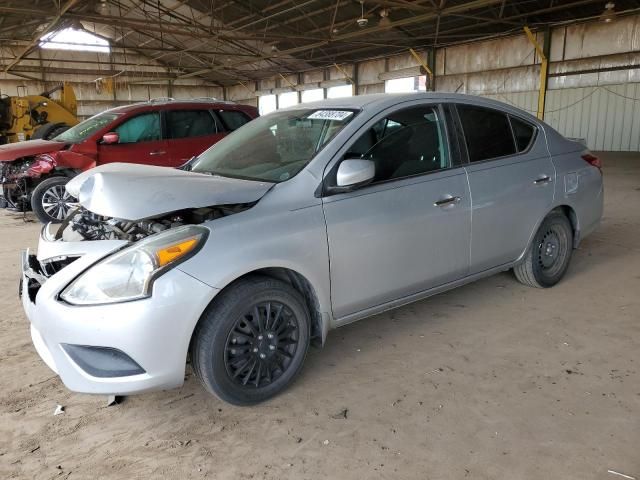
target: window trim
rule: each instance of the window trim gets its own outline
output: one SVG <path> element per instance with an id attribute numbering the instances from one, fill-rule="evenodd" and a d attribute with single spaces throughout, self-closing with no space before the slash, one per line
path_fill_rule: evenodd
<path id="1" fill-rule="evenodd" d="M 450 104 L 452 105 L 461 131 L 461 138 L 458 139 L 466 155 L 466 165 L 468 166 L 481 164 L 520 156 L 529 153 L 536 141 L 539 129 L 537 125 L 517 115 L 510 112 L 491 107 L 469 103 L 455 102 Z M 507 118 L 512 139 L 516 152 L 512 154 L 471 162 L 466 140 L 466 134 L 460 116 L 458 109 L 458 105 L 481 108 L 494 111 L 505 115 Z M 510 119 L 511 115 L 512 116 L 534 127 L 534 134 L 529 144 L 525 150 L 518 152 L 516 139 Z"/>
<path id="2" fill-rule="evenodd" d="M 373 117 L 356 131 L 339 149 L 337 155 L 348 145 L 355 143 L 364 133 L 370 129 L 379 121 L 402 110 L 414 108 L 436 107 L 438 109 L 443 127 L 444 139 L 447 143 L 449 167 L 410 175 L 373 182 L 357 187 L 352 190 L 340 190 L 336 184 L 337 171 L 340 165 L 346 158 L 339 159 L 327 172 L 315 193 L 315 196 L 324 197 L 347 193 L 351 193 L 372 187 L 398 182 L 448 171 L 452 171 L 465 166 L 464 164 L 454 165 L 451 153 L 452 145 L 452 139 L 448 130 L 444 107 L 445 102 L 436 101 L 427 103 L 417 103 L 410 105 L 399 104 L 394 106 L 400 108 L 394 108 L 380 112 L 381 116 L 377 115 Z"/>
<path id="3" fill-rule="evenodd" d="M 467 150 L 462 148 L 464 141 L 464 132 L 454 104 L 447 102 L 442 104 L 445 111 L 445 122 L 450 133 L 450 142 L 452 147 L 455 147 L 458 162 L 455 163 L 455 166 L 466 166 L 469 162 L 468 154 Z M 452 165 L 454 164 L 452 154 Z"/>
<path id="4" fill-rule="evenodd" d="M 517 152 L 517 155 L 521 154 L 525 154 L 529 152 L 532 148 L 538 136 L 538 126 L 529 121 L 526 120 L 519 116 L 509 113 L 508 112 L 509 122 L 514 140 L 516 151 L 518 147 L 515 133 L 511 119 L 514 118 L 532 127 L 533 129 L 533 134 L 527 146 L 523 151 Z"/>

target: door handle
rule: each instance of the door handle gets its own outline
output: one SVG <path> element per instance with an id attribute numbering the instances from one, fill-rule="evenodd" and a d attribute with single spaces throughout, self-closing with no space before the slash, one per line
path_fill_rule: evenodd
<path id="1" fill-rule="evenodd" d="M 148 154 L 151 156 L 153 156 L 162 155 L 166 153 L 165 151 L 153 151 Z"/>
<path id="2" fill-rule="evenodd" d="M 457 196 L 448 196 L 443 198 L 442 198 L 434 202 L 434 206 L 439 207 L 444 207 L 450 205 L 459 203 L 461 201 L 461 197 Z"/>
<path id="3" fill-rule="evenodd" d="M 550 177 L 545 175 L 540 177 L 532 182 L 536 185 L 538 185 L 545 184 L 551 182 L 551 178 Z"/>

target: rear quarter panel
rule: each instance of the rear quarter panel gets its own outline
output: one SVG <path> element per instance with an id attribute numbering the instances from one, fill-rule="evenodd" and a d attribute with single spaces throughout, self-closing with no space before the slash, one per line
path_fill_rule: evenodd
<path id="1" fill-rule="evenodd" d="M 546 126 L 548 146 L 551 157 L 556 169 L 557 178 L 555 196 L 555 202 L 556 206 L 566 205 L 572 208 L 575 213 L 576 232 L 575 245 L 596 229 L 600 222 L 603 212 L 604 191 L 602 174 L 599 169 L 591 165 L 581 158 L 582 153 L 586 150 L 585 146 L 577 142 L 568 140 L 550 127 Z"/>

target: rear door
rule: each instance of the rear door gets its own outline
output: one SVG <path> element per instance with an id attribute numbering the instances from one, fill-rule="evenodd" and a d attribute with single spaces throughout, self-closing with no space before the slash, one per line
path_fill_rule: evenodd
<path id="1" fill-rule="evenodd" d="M 168 110 L 164 111 L 166 137 L 168 142 L 170 165 L 176 167 L 182 165 L 192 157 L 201 153 L 226 135 L 224 130 L 215 116 L 208 108 L 192 109 Z"/>
<path id="2" fill-rule="evenodd" d="M 135 163 L 165 166 L 170 166 L 167 142 L 163 138 L 162 134 L 160 113 L 156 111 L 148 111 L 129 117 L 112 130 L 119 135 L 119 142 L 115 144 L 98 144 L 98 165 L 115 162 Z"/>
<path id="3" fill-rule="evenodd" d="M 456 107 L 464 135 L 463 148 L 468 155 L 469 163 L 466 168 L 468 175 L 472 201 L 472 223 L 470 273 L 477 273 L 516 260 L 527 246 L 532 233 L 538 223 L 550 209 L 553 201 L 555 169 L 551 161 L 543 134 L 534 123 L 520 117 L 484 107 L 458 103 Z"/>

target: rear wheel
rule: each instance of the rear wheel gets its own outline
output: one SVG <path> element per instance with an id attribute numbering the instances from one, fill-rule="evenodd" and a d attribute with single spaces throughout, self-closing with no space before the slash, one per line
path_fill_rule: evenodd
<path id="1" fill-rule="evenodd" d="M 33 191 L 31 197 L 31 205 L 33 211 L 41 223 L 59 223 L 63 221 L 72 209 L 77 206 L 77 200 L 66 191 L 66 184 L 70 181 L 68 177 L 55 176 L 44 180 L 37 185 Z"/>
<path id="2" fill-rule="evenodd" d="M 562 212 L 551 212 L 544 220 L 535 235 L 522 261 L 514 267 L 515 276 L 520 282 L 526 285 L 539 288 L 548 288 L 559 282 L 566 272 L 571 258 L 573 246 L 573 231 L 569 220 Z"/>
<path id="3" fill-rule="evenodd" d="M 290 384 L 302 366 L 309 344 L 309 314 L 302 296 L 287 283 L 268 277 L 254 277 L 241 280 L 219 295 L 200 321 L 194 333 L 190 351 L 192 366 L 195 373 L 207 390 L 228 402 L 237 405 L 252 405 L 266 400 L 278 394 Z"/>

